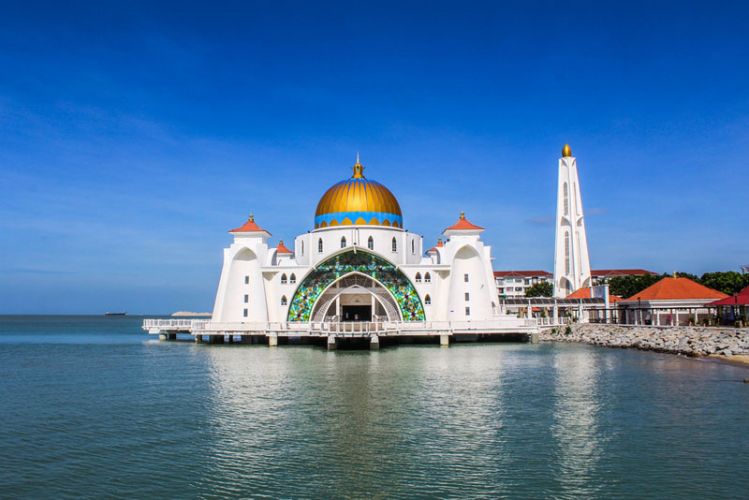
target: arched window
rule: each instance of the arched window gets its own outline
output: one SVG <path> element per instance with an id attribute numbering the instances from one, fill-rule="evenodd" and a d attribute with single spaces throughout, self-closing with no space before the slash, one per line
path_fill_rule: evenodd
<path id="1" fill-rule="evenodd" d="M 287 298 L 284 294 L 281 299 L 281 305 L 287 305 L 288 301 L 287 302 Z"/>
<path id="2" fill-rule="evenodd" d="M 565 216 L 569 215 L 569 192 L 567 183 L 563 183 L 563 202 L 564 214 Z"/>
<path id="3" fill-rule="evenodd" d="M 281 284 L 286 284 L 287 282 L 287 276 L 284 272 L 281 277 Z"/>
<path id="4" fill-rule="evenodd" d="M 301 243 L 300 248 L 301 246 L 301 256 L 305 255 L 304 254 L 304 241 L 299 242 Z"/>
<path id="5" fill-rule="evenodd" d="M 422 281 L 422 277 L 420 273 L 418 271 L 415 276 L 415 281 L 418 283 Z"/>
<path id="6" fill-rule="evenodd" d="M 340 244 L 341 248 L 345 248 L 346 246 L 346 240 L 345 236 L 341 238 L 341 240 Z"/>
<path id="7" fill-rule="evenodd" d="M 426 272 L 424 276 L 424 282 L 427 283 L 431 282 L 431 276 L 429 272 Z"/>
<path id="8" fill-rule="evenodd" d="M 413 254 L 415 254 L 415 240 L 412 239 L 411 241 L 412 253 Z"/>
<path id="9" fill-rule="evenodd" d="M 318 243 L 318 252 L 321 253 L 323 252 L 323 242 L 321 238 L 319 238 Z"/>
<path id="10" fill-rule="evenodd" d="M 397 242 L 395 237 L 393 237 L 392 240 L 392 252 L 397 252 Z"/>
<path id="11" fill-rule="evenodd" d="M 371 235 L 368 239 L 368 244 L 367 242 L 368 249 L 373 250 L 374 248 L 374 241 L 372 236 Z"/>
<path id="12" fill-rule="evenodd" d="M 289 283 L 291 284 L 295 284 L 296 282 L 296 277 L 294 273 L 292 273 L 289 278 Z"/>
<path id="13" fill-rule="evenodd" d="M 569 275 L 570 273 L 570 237 L 569 232 L 565 232 L 565 274 Z"/>
<path id="14" fill-rule="evenodd" d="M 427 294 L 424 301 L 426 306 L 431 304 L 431 298 L 429 294 Z"/>

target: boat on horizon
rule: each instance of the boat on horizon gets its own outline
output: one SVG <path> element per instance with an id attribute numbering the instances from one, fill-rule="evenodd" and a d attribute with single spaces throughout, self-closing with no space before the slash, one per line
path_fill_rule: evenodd
<path id="1" fill-rule="evenodd" d="M 105 311 L 104 316 L 124 316 L 128 313 L 124 312 L 106 312 Z"/>

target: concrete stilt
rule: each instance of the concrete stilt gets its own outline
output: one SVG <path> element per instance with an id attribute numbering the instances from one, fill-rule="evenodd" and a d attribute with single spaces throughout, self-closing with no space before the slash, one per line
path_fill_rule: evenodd
<path id="1" fill-rule="evenodd" d="M 268 335 L 268 343 L 269 347 L 276 347 L 278 344 L 278 337 L 274 334 L 272 335 Z"/>
<path id="2" fill-rule="evenodd" d="M 534 344 L 540 343 L 539 342 L 539 334 L 537 333 L 531 333 L 528 335 L 528 339 L 529 343 Z"/>
<path id="3" fill-rule="evenodd" d="M 203 336 L 201 335 L 195 335 L 194 338 L 195 343 L 202 343 L 203 341 Z"/>
<path id="4" fill-rule="evenodd" d="M 449 346 L 450 340 L 450 336 L 448 335 L 440 335 L 440 346 L 445 346 L 445 347 Z"/>
<path id="5" fill-rule="evenodd" d="M 379 341 L 379 337 L 376 335 L 372 335 L 370 338 L 370 349 L 373 350 L 378 350 L 380 345 Z"/>
<path id="6" fill-rule="evenodd" d="M 337 341 L 335 335 L 329 335 L 327 341 L 327 349 L 330 350 L 336 350 L 337 346 Z"/>
<path id="7" fill-rule="evenodd" d="M 160 341 L 164 341 L 168 339 L 168 334 L 166 333 L 160 333 L 159 335 L 159 339 Z"/>

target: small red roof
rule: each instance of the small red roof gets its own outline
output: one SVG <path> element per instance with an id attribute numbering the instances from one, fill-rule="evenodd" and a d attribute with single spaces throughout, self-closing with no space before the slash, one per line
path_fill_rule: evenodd
<path id="1" fill-rule="evenodd" d="M 735 306 L 742 305 L 744 306 L 749 305 L 749 285 L 743 289 L 737 294 L 715 301 L 708 304 L 710 306 Z"/>
<path id="2" fill-rule="evenodd" d="M 590 275 L 597 277 L 604 277 L 627 276 L 632 276 L 653 275 L 657 274 L 657 273 L 643 269 L 601 269 L 599 270 L 592 270 Z"/>
<path id="3" fill-rule="evenodd" d="M 592 292 L 590 287 L 584 287 L 577 290 L 565 298 L 569 299 L 587 299 L 592 297 Z M 614 303 L 622 300 L 621 297 L 609 294 L 609 303 Z"/>
<path id="4" fill-rule="evenodd" d="M 269 234 L 266 230 L 263 229 L 255 223 L 254 215 L 250 214 L 247 221 L 241 226 L 237 228 L 232 229 L 228 232 L 232 233 L 255 232 L 265 232 Z"/>
<path id="5" fill-rule="evenodd" d="M 442 239 L 438 239 L 438 241 L 436 247 L 432 247 L 426 252 L 429 253 L 433 253 L 437 251 L 437 248 L 441 248 L 445 246 L 444 245 Z"/>
<path id="6" fill-rule="evenodd" d="M 495 278 L 512 277 L 534 277 L 541 276 L 546 277 L 550 277 L 553 275 L 551 273 L 546 271 L 540 270 L 520 270 L 518 271 L 512 270 L 510 271 L 494 271 L 493 274 Z"/>
<path id="7" fill-rule="evenodd" d="M 629 298 L 624 301 L 651 300 L 690 300 L 720 299 L 728 297 L 726 294 L 697 283 L 690 279 L 683 277 L 664 277 L 664 278 L 647 288 Z"/>
<path id="8" fill-rule="evenodd" d="M 283 240 L 280 240 L 277 246 L 276 251 L 277 249 L 277 254 L 292 254 L 293 252 L 284 245 Z"/>
<path id="9" fill-rule="evenodd" d="M 456 223 L 449 227 L 445 229 L 445 231 L 450 230 L 483 230 L 484 228 L 476 225 L 467 220 L 464 212 L 461 212 L 459 219 Z"/>

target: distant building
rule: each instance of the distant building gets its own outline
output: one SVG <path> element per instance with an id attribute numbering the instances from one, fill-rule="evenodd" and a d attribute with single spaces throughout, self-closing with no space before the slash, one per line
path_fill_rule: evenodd
<path id="1" fill-rule="evenodd" d="M 591 270 L 592 283 L 594 286 L 606 283 L 610 279 L 615 277 L 634 276 L 656 275 L 657 273 L 643 269 L 600 269 L 600 270 Z"/>
<path id="2" fill-rule="evenodd" d="M 517 271 L 494 271 L 494 277 L 499 297 L 504 298 L 511 298 L 524 297 L 527 288 L 538 283 L 547 282 L 553 284 L 553 275 L 549 272 L 541 270 L 521 270 Z"/>
<path id="3" fill-rule="evenodd" d="M 537 283 L 543 282 L 547 282 L 553 285 L 553 277 L 552 273 L 542 270 L 506 270 L 504 271 L 494 271 L 494 276 L 498 294 L 500 298 L 509 298 L 524 297 L 527 288 Z M 643 269 L 602 269 L 600 270 L 591 270 L 592 286 L 597 286 L 606 283 L 611 277 L 630 276 L 656 275 L 657 273 Z"/>

